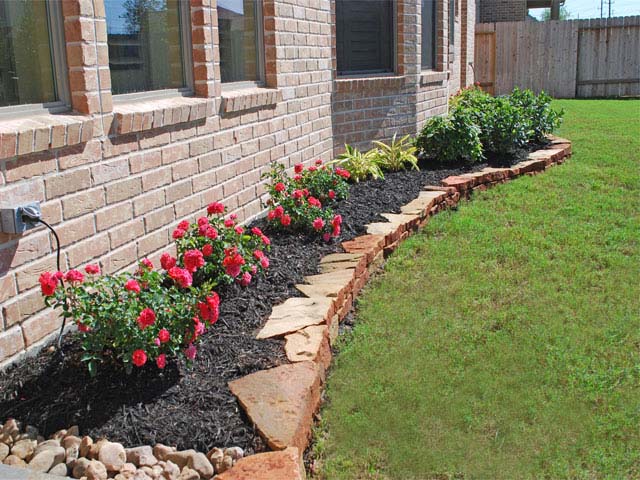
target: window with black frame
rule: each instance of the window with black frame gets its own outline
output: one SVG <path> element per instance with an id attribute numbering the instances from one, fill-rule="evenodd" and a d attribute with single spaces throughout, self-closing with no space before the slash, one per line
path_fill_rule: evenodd
<path id="1" fill-rule="evenodd" d="M 148 91 L 182 89 L 188 88 L 187 75 L 190 56 L 188 2 L 184 5 L 180 0 L 104 0 L 105 5 L 112 90 L 112 94 L 123 94 Z"/>
<path id="2" fill-rule="evenodd" d="M 393 2 L 389 0 L 336 0 L 336 27 L 337 69 L 339 75 L 368 74 L 394 72 L 394 15 Z"/>
<path id="3" fill-rule="evenodd" d="M 262 19 L 261 2 L 256 0 L 218 0 L 217 4 L 221 79 L 223 83 L 231 83 L 244 82 L 259 83 L 262 78 Z"/>
<path id="4" fill-rule="evenodd" d="M 422 68 L 426 70 L 432 70 L 436 68 L 437 38 L 437 7 L 436 0 L 422 0 L 422 31 L 421 40 L 422 44 L 421 53 L 421 58 Z"/>
<path id="5" fill-rule="evenodd" d="M 66 108 L 66 63 L 63 56 L 64 49 L 62 27 L 62 18 L 58 4 L 51 1 L 13 0 L 0 0 L 0 107 L 34 106 L 50 108 Z M 12 108 L 9 113 L 16 112 L 16 108 Z"/>

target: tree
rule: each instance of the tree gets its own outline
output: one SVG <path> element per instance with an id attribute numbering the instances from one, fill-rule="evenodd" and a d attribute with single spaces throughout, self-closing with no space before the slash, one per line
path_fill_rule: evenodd
<path id="1" fill-rule="evenodd" d="M 560 7 L 560 14 L 559 19 L 562 20 L 567 20 L 571 19 L 571 14 L 564 5 Z M 550 20 L 551 13 L 551 9 L 545 9 L 542 15 L 542 21 L 546 21 Z"/>

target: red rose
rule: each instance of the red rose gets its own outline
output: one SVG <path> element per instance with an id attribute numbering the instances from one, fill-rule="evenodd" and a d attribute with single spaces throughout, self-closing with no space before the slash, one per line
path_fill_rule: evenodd
<path id="1" fill-rule="evenodd" d="M 308 199 L 308 203 L 313 206 L 319 208 L 323 207 L 322 206 L 320 201 L 314 197 L 313 196 L 309 196 Z"/>
<path id="2" fill-rule="evenodd" d="M 95 264 L 90 264 L 85 266 L 85 272 L 88 274 L 98 274 L 100 273 L 100 269 L 99 265 Z"/>
<path id="3" fill-rule="evenodd" d="M 210 226 L 209 226 L 206 231 L 205 234 L 206 237 L 212 240 L 215 240 L 218 236 L 218 232 L 214 227 Z"/>
<path id="4" fill-rule="evenodd" d="M 190 360 L 194 360 L 196 356 L 197 352 L 196 348 L 193 344 L 189 344 L 187 348 L 185 350 L 185 356 Z"/>
<path id="5" fill-rule="evenodd" d="M 342 216 L 338 214 L 336 215 L 335 215 L 332 221 L 332 226 L 337 227 L 335 226 L 340 226 L 342 223 Z"/>
<path id="6" fill-rule="evenodd" d="M 163 253 L 161 256 L 160 260 L 162 268 L 167 271 L 176 265 L 176 259 L 173 257 L 168 253 Z"/>
<path id="7" fill-rule="evenodd" d="M 237 234 L 242 235 L 244 233 L 244 229 L 240 226 L 236 226 L 235 229 L 234 229 Z"/>
<path id="8" fill-rule="evenodd" d="M 205 302 L 199 302 L 197 305 L 201 318 L 210 324 L 213 324 L 217 322 L 219 315 L 219 306 L 220 300 L 218 295 L 216 292 L 212 292 L 210 296 L 206 297 Z"/>
<path id="9" fill-rule="evenodd" d="M 334 227 L 333 225 L 332 235 L 333 237 L 337 237 L 339 236 L 341 232 L 341 228 L 340 225 L 335 225 Z"/>
<path id="10" fill-rule="evenodd" d="M 260 228 L 256 227 L 253 227 L 251 230 L 252 234 L 256 235 L 257 236 L 262 236 L 263 234 L 263 233 Z"/>
<path id="11" fill-rule="evenodd" d="M 279 182 L 275 184 L 274 188 L 276 192 L 283 192 L 286 188 L 284 184 L 285 183 Z"/>
<path id="12" fill-rule="evenodd" d="M 84 276 L 80 271 L 76 270 L 70 270 L 66 273 L 65 278 L 65 280 L 72 283 L 77 282 L 81 282 L 84 280 Z"/>
<path id="13" fill-rule="evenodd" d="M 213 228 L 208 224 L 204 224 L 198 227 L 198 233 L 202 236 L 206 236 L 207 231 L 211 228 Z"/>
<path id="14" fill-rule="evenodd" d="M 173 231 L 172 235 L 173 239 L 179 239 L 183 237 L 186 233 L 186 231 L 182 229 L 178 228 L 177 229 Z"/>
<path id="15" fill-rule="evenodd" d="M 210 204 L 209 204 L 207 208 L 207 212 L 209 215 L 216 214 L 223 214 L 225 210 L 225 208 L 223 204 L 219 202 L 214 202 Z"/>
<path id="16" fill-rule="evenodd" d="M 315 165 L 320 166 L 318 165 L 322 165 L 322 163 L 323 163 L 321 159 L 317 159 L 315 162 Z"/>
<path id="17" fill-rule="evenodd" d="M 192 249 L 185 252 L 183 258 L 183 262 L 185 267 L 188 271 L 192 273 L 196 271 L 205 264 L 202 251 L 196 249 Z"/>
<path id="18" fill-rule="evenodd" d="M 350 172 L 346 170 L 339 167 L 335 169 L 335 173 L 345 179 L 349 179 L 350 177 Z"/>
<path id="19" fill-rule="evenodd" d="M 329 242 L 331 238 L 331 236 L 328 232 L 323 234 L 323 239 L 325 242 Z"/>
<path id="20" fill-rule="evenodd" d="M 158 339 L 159 339 L 161 343 L 165 343 L 169 341 L 170 339 L 170 333 L 166 328 L 165 330 L 164 328 L 160 330 L 158 334 Z"/>
<path id="21" fill-rule="evenodd" d="M 254 258 L 257 260 L 258 260 L 264 256 L 264 252 L 263 252 L 260 250 L 255 250 L 253 253 Z"/>
<path id="22" fill-rule="evenodd" d="M 317 231 L 321 231 L 323 228 L 325 224 L 324 220 L 323 220 L 319 217 L 315 219 L 312 224 L 313 228 Z"/>
<path id="23" fill-rule="evenodd" d="M 235 223 L 234 222 L 231 218 L 229 218 L 224 220 L 224 226 L 228 228 L 229 228 L 233 227 Z"/>
<path id="24" fill-rule="evenodd" d="M 91 331 L 91 328 L 88 326 L 80 322 L 77 322 L 77 326 L 79 331 L 83 333 L 85 333 Z"/>
<path id="25" fill-rule="evenodd" d="M 188 270 L 177 267 L 173 267 L 168 271 L 168 275 L 177 283 L 183 288 L 191 287 L 192 283 L 192 276 Z"/>
<path id="26" fill-rule="evenodd" d="M 294 167 L 294 172 L 297 174 L 303 173 L 302 172 L 304 168 L 302 164 L 296 164 Z"/>
<path id="27" fill-rule="evenodd" d="M 203 255 L 208 257 L 209 256 L 213 253 L 213 249 L 212 245 L 208 244 L 206 244 L 202 247 L 202 251 Z"/>
<path id="28" fill-rule="evenodd" d="M 311 172 L 315 172 L 317 169 L 317 167 L 313 166 L 311 166 L 307 169 Z"/>
<path id="29" fill-rule="evenodd" d="M 141 265 L 150 270 L 152 270 L 154 267 L 153 263 L 147 258 L 144 258 L 140 263 Z"/>
<path id="30" fill-rule="evenodd" d="M 297 189 L 298 190 L 294 190 L 293 194 L 292 192 L 292 197 L 297 200 L 302 198 L 303 197 L 303 193 L 301 190 Z"/>
<path id="31" fill-rule="evenodd" d="M 268 257 L 264 256 L 262 256 L 259 261 L 262 267 L 262 268 L 267 269 L 269 266 L 269 261 Z"/>
<path id="32" fill-rule="evenodd" d="M 334 200 L 336 196 L 335 191 L 333 190 L 329 190 L 328 195 L 328 197 L 332 200 Z"/>
<path id="33" fill-rule="evenodd" d="M 208 225 L 209 223 L 209 221 L 207 217 L 201 217 L 197 219 L 197 224 L 200 226 L 204 225 Z"/>
<path id="34" fill-rule="evenodd" d="M 245 264 L 245 260 L 239 253 L 235 253 L 231 252 L 230 254 L 226 256 L 223 260 L 223 265 L 227 274 L 233 277 L 237 277 L 240 273 L 241 269 L 241 266 Z"/>
<path id="35" fill-rule="evenodd" d="M 190 225 L 190 224 L 187 220 L 183 220 L 178 224 L 177 228 L 185 231 L 189 229 Z"/>
<path id="36" fill-rule="evenodd" d="M 141 367 L 146 363 L 147 359 L 147 355 L 144 350 L 138 349 L 133 352 L 132 357 L 132 361 L 137 367 Z"/>
<path id="37" fill-rule="evenodd" d="M 140 328 L 143 330 L 147 327 L 153 325 L 156 319 L 156 315 L 154 311 L 150 308 L 146 308 L 142 310 L 137 319 L 137 322 Z"/>
<path id="38" fill-rule="evenodd" d="M 298 174 L 299 175 L 295 175 L 294 177 L 294 180 L 298 182 L 302 180 L 302 176 Z"/>
<path id="39" fill-rule="evenodd" d="M 142 290 L 138 282 L 134 279 L 131 279 L 126 282 L 124 287 L 126 290 L 138 293 Z"/>
<path id="40" fill-rule="evenodd" d="M 281 217 L 280 221 L 283 226 L 289 226 L 291 223 L 291 218 L 290 216 L 285 214 Z"/>
<path id="41" fill-rule="evenodd" d="M 284 208 L 280 205 L 278 205 L 274 210 L 275 218 L 281 218 L 284 213 Z"/>
<path id="42" fill-rule="evenodd" d="M 268 213 L 267 217 L 270 222 L 276 218 L 276 214 L 275 210 L 270 210 Z"/>
<path id="43" fill-rule="evenodd" d="M 252 279 L 252 277 L 250 273 L 249 272 L 245 272 L 242 276 L 240 283 L 241 286 L 245 287 L 249 285 Z"/>
<path id="44" fill-rule="evenodd" d="M 156 364 L 159 369 L 164 369 L 166 365 L 166 354 L 160 354 L 156 359 Z"/>
<path id="45" fill-rule="evenodd" d="M 265 235 L 264 234 L 261 238 L 262 241 L 264 245 L 269 246 L 271 243 L 270 239 Z"/>

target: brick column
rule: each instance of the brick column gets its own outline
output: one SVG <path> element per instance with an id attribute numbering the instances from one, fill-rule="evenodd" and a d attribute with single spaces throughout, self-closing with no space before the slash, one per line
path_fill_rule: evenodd
<path id="1" fill-rule="evenodd" d="M 220 58 L 218 49 L 214 47 L 218 42 L 217 0 L 191 0 L 191 22 L 193 61 L 194 88 L 196 96 L 209 98 L 220 96 L 220 75 L 219 66 Z"/>
<path id="2" fill-rule="evenodd" d="M 67 60 L 69 71 L 69 81 L 72 107 L 74 111 L 84 114 L 93 114 L 108 113 L 112 111 L 111 85 L 109 67 L 105 13 L 103 0 L 64 0 L 62 4 Z"/>

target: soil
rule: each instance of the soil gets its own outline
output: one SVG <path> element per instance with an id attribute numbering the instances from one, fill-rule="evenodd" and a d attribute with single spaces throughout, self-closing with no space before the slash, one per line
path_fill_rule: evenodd
<path id="1" fill-rule="evenodd" d="M 12 417 L 38 428 L 44 436 L 77 423 L 82 434 L 95 438 L 102 437 L 131 446 L 160 443 L 176 446 L 180 449 L 194 448 L 206 452 L 212 447 L 240 446 L 249 453 L 264 451 L 265 446 L 228 389 L 227 382 L 253 372 L 286 363 L 282 340 L 255 340 L 255 334 L 275 305 L 290 297 L 300 295 L 294 287 L 306 275 L 317 273 L 321 256 L 340 250 L 339 242 L 327 244 L 315 237 L 272 231 L 263 219 L 256 222 L 272 240 L 271 265 L 266 276 L 244 289 L 234 284 L 218 291 L 222 299 L 219 323 L 202 337 L 195 362 L 190 367 L 182 361 L 170 362 L 162 372 L 152 364 L 128 375 L 117 365 L 101 364 L 96 377 L 91 378 L 80 360 L 82 352 L 77 337 L 70 333 L 63 341 L 64 357 L 47 349 L 0 373 L 0 421 Z M 349 199 L 336 204 L 333 210 L 344 218 L 341 241 L 363 234 L 367 223 L 385 220 L 378 214 L 382 212 L 398 213 L 400 207 L 415 198 L 424 185 L 438 185 L 443 178 L 470 170 L 448 168 L 442 169 L 388 173 L 385 178 L 352 185 Z M 487 165 L 476 165 L 473 170 L 478 170 Z"/>

